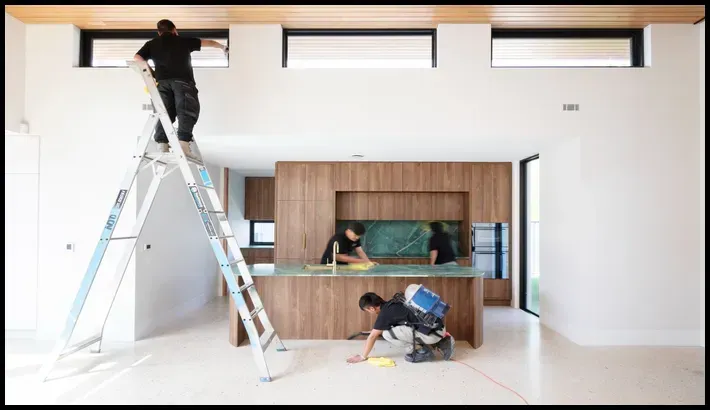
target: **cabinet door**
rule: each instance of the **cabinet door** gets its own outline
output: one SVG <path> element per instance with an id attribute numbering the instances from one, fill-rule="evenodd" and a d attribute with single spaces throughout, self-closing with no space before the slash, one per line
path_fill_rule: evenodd
<path id="1" fill-rule="evenodd" d="M 334 189 L 337 191 L 369 191 L 370 169 L 369 163 L 364 162 L 360 163 L 344 162 L 336 164 L 335 181 Z"/>
<path id="2" fill-rule="evenodd" d="M 432 163 L 432 176 L 433 180 L 431 186 L 435 188 L 436 191 L 452 192 L 465 192 L 469 190 L 469 171 L 470 169 L 469 164 L 457 162 L 442 162 L 438 163 Z"/>
<path id="3" fill-rule="evenodd" d="M 335 193 L 334 188 L 335 171 L 333 164 L 323 163 L 306 163 L 305 194 L 305 199 L 311 201 L 323 200 L 328 201 L 333 201 Z"/>
<path id="4" fill-rule="evenodd" d="M 433 183 L 433 176 L 432 174 L 433 164 L 424 162 L 408 162 L 403 164 L 403 177 L 402 190 L 406 192 L 421 192 L 432 191 Z"/>
<path id="5" fill-rule="evenodd" d="M 245 180 L 245 202 L 244 219 L 249 220 L 274 220 L 275 192 L 274 184 L 276 178 L 268 177 L 247 177 Z"/>
<path id="6" fill-rule="evenodd" d="M 400 162 L 373 162 L 368 164 L 368 175 L 369 179 L 368 188 L 369 191 L 380 192 L 384 191 L 391 192 L 402 192 L 403 170 L 403 164 Z"/>
<path id="7" fill-rule="evenodd" d="M 303 260 L 305 253 L 305 246 L 304 242 L 306 241 L 304 224 L 306 203 L 305 201 L 278 201 L 277 204 L 275 226 L 276 233 L 275 238 L 275 258 L 280 259 Z"/>
<path id="8" fill-rule="evenodd" d="M 306 200 L 305 189 L 305 185 L 307 168 L 305 163 L 286 163 L 276 163 L 276 201 L 291 200 Z"/>
<path id="9" fill-rule="evenodd" d="M 484 213 L 484 180 L 486 176 L 488 168 L 488 164 L 484 163 L 476 163 L 474 164 L 470 164 L 471 170 L 471 175 L 469 201 L 470 219 L 469 223 L 484 222 L 488 222 Z"/>
<path id="10" fill-rule="evenodd" d="M 325 250 L 329 240 L 335 233 L 335 207 L 333 201 L 307 201 L 305 205 L 305 231 L 306 235 L 305 248 L 305 256 L 306 260 L 319 262 L 322 255 Z"/>
<path id="11" fill-rule="evenodd" d="M 512 163 L 490 163 L 486 165 L 483 182 L 483 214 L 484 218 L 483 222 L 505 222 L 510 223 L 512 218 L 512 206 L 511 202 L 512 190 Z"/>

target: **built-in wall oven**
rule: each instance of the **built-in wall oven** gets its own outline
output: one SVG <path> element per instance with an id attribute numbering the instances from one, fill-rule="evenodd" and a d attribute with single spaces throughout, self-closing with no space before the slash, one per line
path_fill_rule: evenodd
<path id="1" fill-rule="evenodd" d="M 484 272 L 486 278 L 504 279 L 509 277 L 508 266 L 509 223 L 472 223 L 472 238 L 471 242 L 472 250 L 472 265 L 474 269 Z"/>

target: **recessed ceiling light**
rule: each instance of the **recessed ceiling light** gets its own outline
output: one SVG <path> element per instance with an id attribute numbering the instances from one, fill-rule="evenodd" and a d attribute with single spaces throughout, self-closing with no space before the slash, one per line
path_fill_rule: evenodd
<path id="1" fill-rule="evenodd" d="M 365 156 L 362 154 L 352 154 L 351 157 L 356 158 L 362 158 Z"/>

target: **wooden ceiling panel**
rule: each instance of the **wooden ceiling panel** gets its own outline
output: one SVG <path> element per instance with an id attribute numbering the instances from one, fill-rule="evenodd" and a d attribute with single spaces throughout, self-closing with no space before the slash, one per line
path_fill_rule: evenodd
<path id="1" fill-rule="evenodd" d="M 494 27 L 517 28 L 639 28 L 656 23 L 680 23 L 691 24 L 705 17 L 705 6 L 660 6 L 596 5 L 592 6 L 548 5 L 478 5 L 456 6 L 307 6 L 228 6 L 200 5 L 160 6 L 141 5 L 121 6 L 102 5 L 86 6 L 45 6 L 29 5 L 25 6 L 5 6 L 5 11 L 21 21 L 30 24 L 73 24 L 83 29 L 154 29 L 157 21 L 163 18 L 169 18 L 181 29 L 226 29 L 231 24 L 281 24 L 287 28 L 434 28 L 437 24 L 456 23 L 481 23 L 490 24 Z"/>

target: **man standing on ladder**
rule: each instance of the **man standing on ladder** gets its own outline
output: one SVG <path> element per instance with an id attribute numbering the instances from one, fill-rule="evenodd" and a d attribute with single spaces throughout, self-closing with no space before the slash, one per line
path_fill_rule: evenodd
<path id="1" fill-rule="evenodd" d="M 191 52 L 200 51 L 202 47 L 219 48 L 227 54 L 229 48 L 215 41 L 196 38 L 179 36 L 175 25 L 171 20 L 164 19 L 157 22 L 158 37 L 150 40 L 135 54 L 134 60 L 141 62 L 153 61 L 155 68 L 154 76 L 157 83 L 157 87 L 172 123 L 177 117 L 178 123 L 177 135 L 182 149 L 187 157 L 196 159 L 190 148 L 190 143 L 193 139 L 193 129 L 199 117 L 200 105 L 191 62 Z M 159 152 L 169 152 L 168 140 L 162 125 L 158 123 L 155 130 L 154 138 L 157 143 Z"/>

